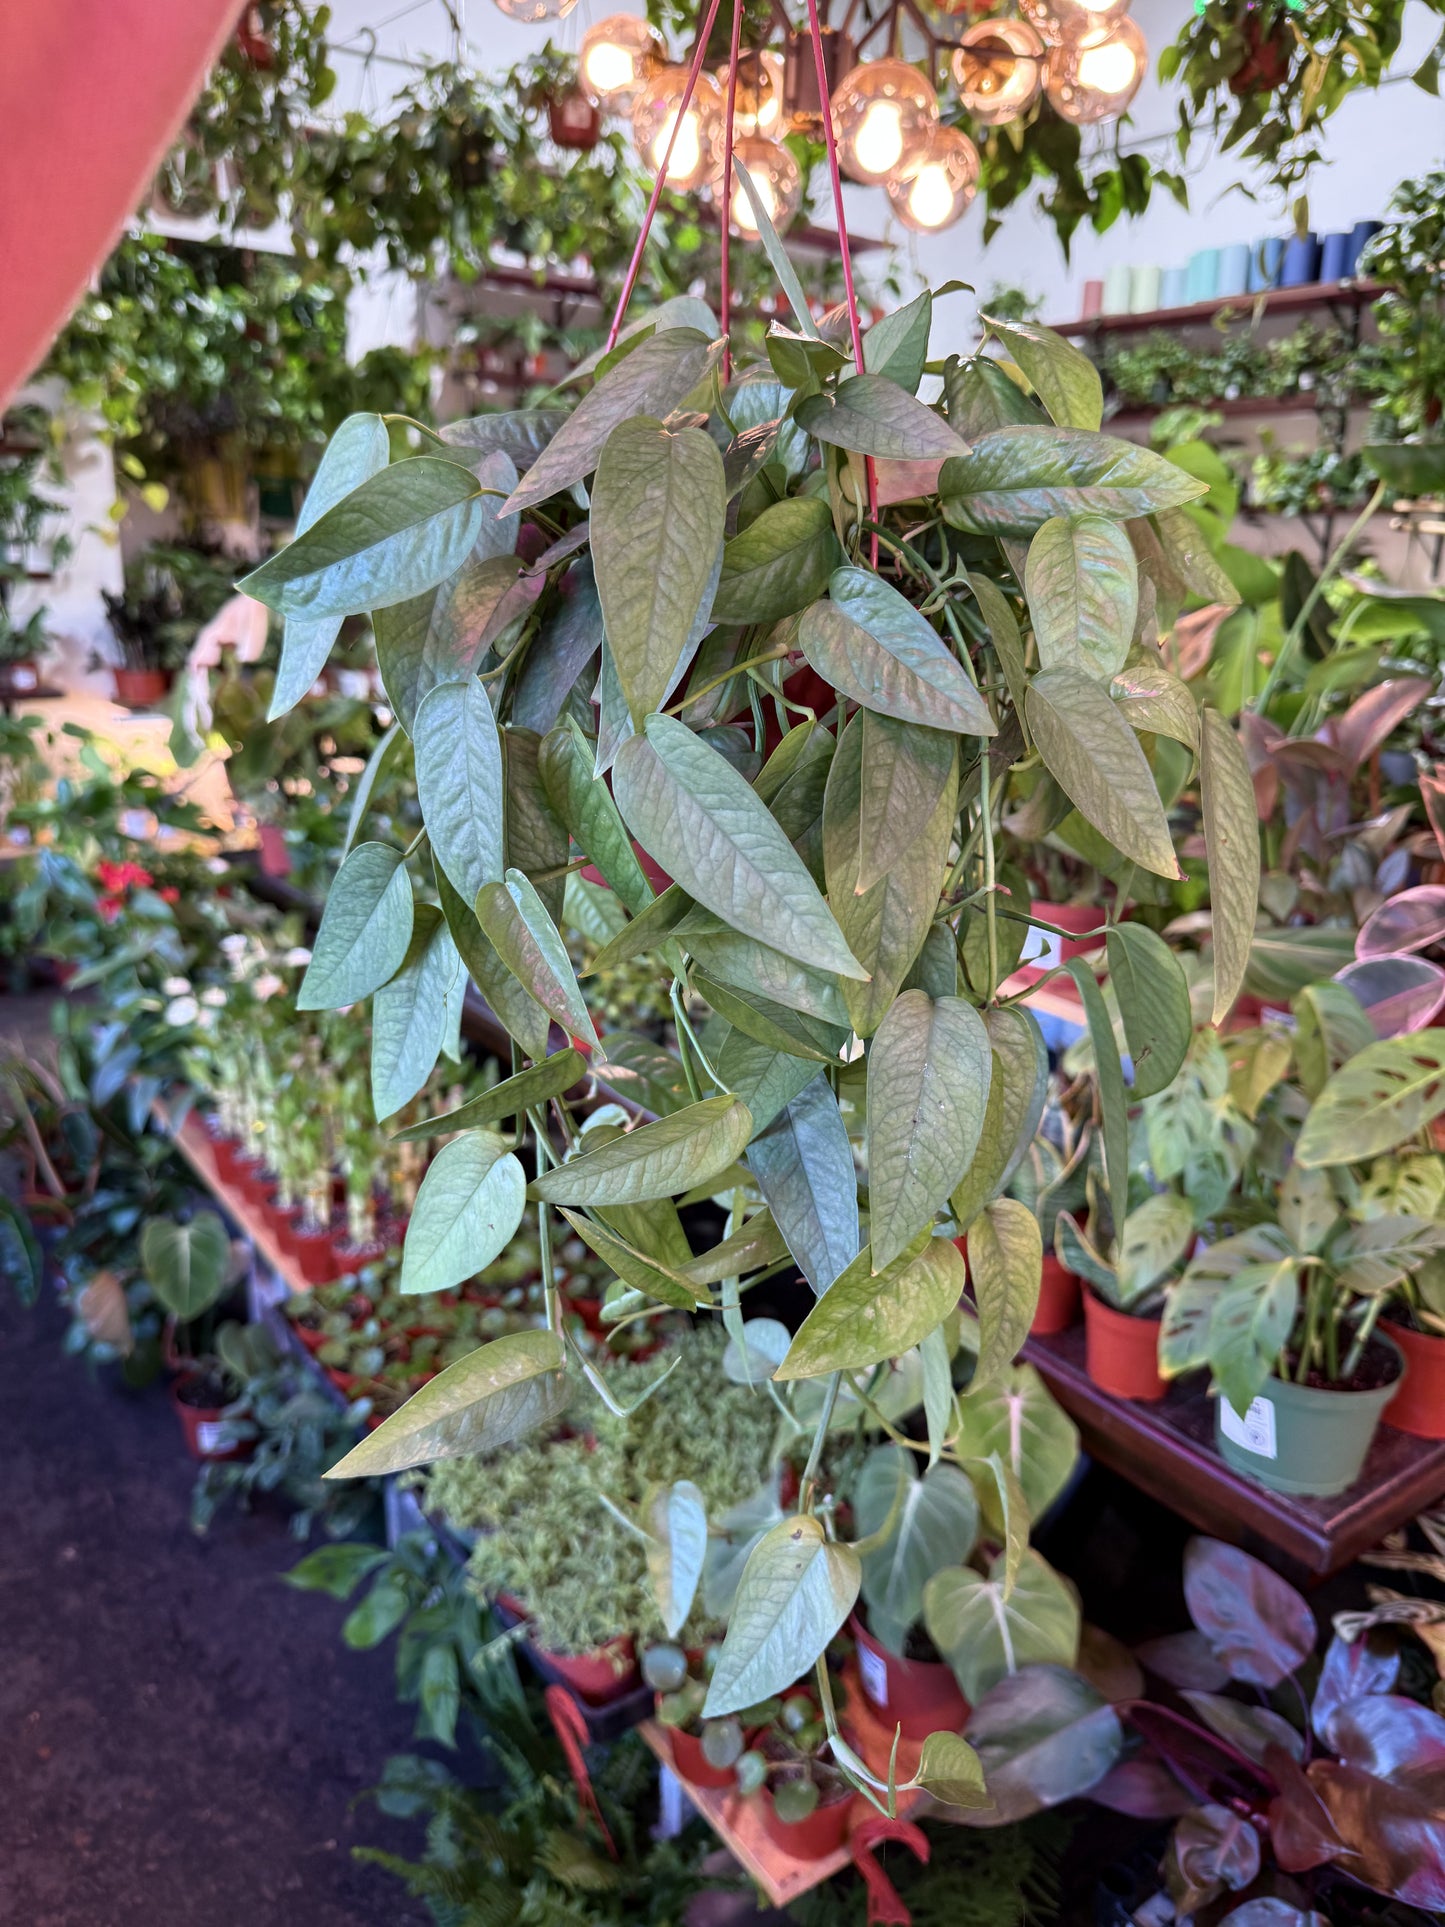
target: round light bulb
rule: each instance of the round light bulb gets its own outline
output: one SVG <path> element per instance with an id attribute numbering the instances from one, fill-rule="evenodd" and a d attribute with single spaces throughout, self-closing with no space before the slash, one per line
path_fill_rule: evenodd
<path id="1" fill-rule="evenodd" d="M 833 123 L 842 169 L 854 180 L 870 185 L 908 177 L 924 160 L 938 122 L 937 94 L 916 68 L 904 61 L 891 58 L 861 64 L 851 70 L 833 95 Z"/>
<path id="2" fill-rule="evenodd" d="M 659 173 L 667 160 L 667 185 L 680 192 L 691 191 L 718 177 L 721 164 L 723 108 L 718 88 L 708 73 L 699 73 L 687 111 L 680 111 L 687 90 L 688 70 L 680 66 L 666 66 L 649 75 L 632 113 L 633 143 L 653 174 Z M 666 150 L 677 126 L 670 159 Z"/>
<path id="3" fill-rule="evenodd" d="M 976 194 L 980 171 L 980 158 L 974 142 L 957 127 L 939 127 L 923 162 L 908 179 L 888 181 L 886 189 L 890 203 L 904 225 L 919 231 L 936 232 L 950 226 L 963 216 Z"/>
<path id="4" fill-rule="evenodd" d="M 1139 27 L 1127 15 L 1110 24 L 1096 25 L 1051 50 L 1044 84 L 1050 102 L 1060 117 L 1083 126 L 1115 119 L 1125 112 L 1142 83 L 1147 63 L 1147 47 Z"/>
<path id="5" fill-rule="evenodd" d="M 564 18 L 575 6 L 578 0 L 495 0 L 498 10 L 508 17 L 532 24 Z"/>
<path id="6" fill-rule="evenodd" d="M 629 115 L 649 73 L 666 62 L 666 47 L 660 35 L 639 17 L 619 14 L 603 20 L 584 34 L 579 55 L 580 82 L 590 99 L 610 113 Z"/>
<path id="7" fill-rule="evenodd" d="M 951 69 L 960 102 L 973 119 L 986 126 L 1002 125 L 1026 112 L 1042 90 L 1045 61 L 1044 46 L 1039 34 L 1027 21 L 1007 18 L 980 22 L 965 31 L 952 57 Z"/>
<path id="8" fill-rule="evenodd" d="M 802 177 L 797 163 L 787 148 L 766 138 L 751 135 L 735 143 L 735 156 L 745 166 L 764 209 L 776 229 L 784 229 L 797 212 L 802 199 Z M 750 199 L 741 179 L 736 178 L 730 201 L 730 213 L 733 226 L 744 235 L 757 235 L 759 225 Z"/>
<path id="9" fill-rule="evenodd" d="M 1019 0 L 1020 10 L 1049 46 L 1060 46 L 1070 38 L 1103 25 L 1113 24 L 1128 13 L 1131 0 Z"/>
<path id="10" fill-rule="evenodd" d="M 738 137 L 761 136 L 776 139 L 781 128 L 783 99 L 784 65 L 781 54 L 765 51 L 742 52 L 739 58 L 734 108 L 735 133 Z M 728 68 L 715 70 L 719 88 L 725 100 L 729 82 Z"/>

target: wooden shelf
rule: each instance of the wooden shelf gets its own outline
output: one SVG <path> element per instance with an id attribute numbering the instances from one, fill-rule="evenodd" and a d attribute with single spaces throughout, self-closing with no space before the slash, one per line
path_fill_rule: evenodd
<path id="1" fill-rule="evenodd" d="M 171 1140 L 198 1178 L 246 1236 L 274 1274 L 292 1295 L 305 1293 L 312 1289 L 296 1261 L 283 1251 L 266 1216 L 220 1177 L 211 1140 L 195 1111 L 190 1112 L 178 1130 L 171 1133 Z"/>
<path id="2" fill-rule="evenodd" d="M 1220 314 L 1289 313 L 1342 306 L 1358 308 L 1371 304 L 1383 291 L 1382 285 L 1368 279 L 1271 289 L 1252 294 L 1234 294 L 1178 307 L 1135 314 L 1103 314 L 1050 325 L 1054 332 L 1066 335 L 1139 332 L 1155 328 L 1178 328 L 1211 324 Z"/>
<path id="3" fill-rule="evenodd" d="M 1126 424 L 1145 424 L 1166 411 L 1179 408 L 1196 408 L 1219 414 L 1227 418 L 1250 418 L 1289 415 L 1310 415 L 1369 408 L 1369 402 L 1353 399 L 1342 403 L 1322 402 L 1317 391 L 1312 390 L 1285 397 L 1240 397 L 1199 402 L 1171 400 L 1148 404 L 1130 404 L 1105 417 L 1103 428 Z"/>
<path id="4" fill-rule="evenodd" d="M 1214 1447 L 1214 1405 L 1198 1377 L 1173 1385 L 1162 1401 L 1152 1404 L 1119 1400 L 1096 1386 L 1085 1370 L 1085 1332 L 1081 1324 L 1059 1335 L 1029 1338 L 1022 1352 L 1079 1427 L 1085 1451 L 1202 1530 L 1237 1544 L 1248 1541 L 1321 1578 L 1341 1568 L 1445 1494 L 1445 1442 L 1432 1443 L 1381 1425 L 1357 1485 L 1335 1498 L 1307 1498 L 1272 1492 L 1231 1469 Z"/>

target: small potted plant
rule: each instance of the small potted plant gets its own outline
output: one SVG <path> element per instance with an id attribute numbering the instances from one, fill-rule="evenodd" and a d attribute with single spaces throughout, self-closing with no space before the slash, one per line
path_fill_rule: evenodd
<path id="1" fill-rule="evenodd" d="M 183 667 L 200 628 L 230 592 L 230 571 L 224 572 L 202 551 L 179 545 L 155 544 L 128 562 L 121 594 L 103 593 L 112 630 L 121 648 L 124 660 L 114 669 L 117 699 L 128 707 L 145 709 L 164 700 L 176 672 Z"/>
<path id="2" fill-rule="evenodd" d="M 1086 1368 L 1094 1382 L 1117 1397 L 1146 1402 L 1161 1400 L 1168 1388 L 1159 1370 L 1158 1355 L 1166 1284 L 1182 1263 L 1195 1236 L 1194 1211 L 1189 1201 L 1171 1190 L 1152 1194 L 1126 1218 L 1122 1234 L 1101 1253 L 1070 1212 L 1059 1213 L 1055 1251 L 1062 1265 L 1085 1281 Z M 1090 1229 L 1108 1220 L 1100 1205 L 1103 1194 L 1090 1175 Z"/>
<path id="3" fill-rule="evenodd" d="M 1056 1250 L 1059 1216 L 1066 1210 L 1079 1211 L 1086 1199 L 1087 1166 L 1092 1134 L 1088 1122 L 1075 1123 L 1062 1103 L 1051 1106 L 1059 1142 L 1044 1133 L 1049 1127 L 1048 1117 L 1008 1185 L 1008 1195 L 1028 1205 L 1039 1222 L 1043 1248 L 1039 1300 L 1030 1329 L 1033 1336 L 1053 1335 L 1073 1327 L 1079 1317 L 1081 1284 L 1078 1274 L 1069 1269 Z"/>
<path id="4" fill-rule="evenodd" d="M 175 1370 L 170 1395 L 190 1453 L 198 1459 L 235 1457 L 246 1448 L 226 1421 L 225 1409 L 235 1395 L 237 1377 L 220 1352 L 210 1316 L 233 1282 L 231 1243 L 224 1224 L 217 1212 L 201 1208 L 185 1219 L 151 1218 L 142 1228 L 138 1249 L 146 1279 L 170 1319 L 169 1356 Z"/>
<path id="5" fill-rule="evenodd" d="M 855 1799 L 853 1787 L 828 1756 L 828 1727 L 812 1690 L 800 1681 L 772 1707 L 757 1709 L 771 1714 L 735 1766 L 738 1788 L 758 1802 L 764 1828 L 775 1844 L 799 1860 L 821 1860 L 840 1848 L 847 1838 Z M 841 1695 L 834 1686 L 835 1702 Z"/>
<path id="6" fill-rule="evenodd" d="M 656 1693 L 657 1720 L 668 1730 L 675 1768 L 680 1777 L 696 1787 L 727 1789 L 736 1785 L 735 1768 L 747 1745 L 742 1718 L 732 1715 L 716 1719 L 702 1719 L 702 1708 L 718 1651 L 713 1645 L 691 1654 L 674 1644 L 658 1644 L 647 1649 L 640 1663 L 643 1677 Z"/>

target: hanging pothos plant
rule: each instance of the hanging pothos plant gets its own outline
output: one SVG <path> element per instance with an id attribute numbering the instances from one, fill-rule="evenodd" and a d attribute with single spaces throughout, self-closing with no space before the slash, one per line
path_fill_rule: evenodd
<path id="1" fill-rule="evenodd" d="M 292 541 L 245 582 L 286 624 L 277 713 L 309 688 L 346 617 L 369 612 L 396 730 L 411 738 L 424 831 L 407 849 L 360 838 L 368 777 L 299 997 L 308 1009 L 372 999 L 389 1108 L 430 1073 L 463 987 L 472 979 L 515 1039 L 513 1076 L 427 1132 L 453 1133 L 422 1182 L 404 1249 L 403 1292 L 444 1291 L 488 1264 L 537 1204 L 548 1326 L 499 1338 L 443 1372 L 334 1469 L 342 1478 L 490 1451 L 558 1419 L 583 1383 L 613 1395 L 566 1335 L 551 1255 L 560 1217 L 616 1272 L 604 1315 L 614 1325 L 670 1306 L 723 1321 L 734 1376 L 766 1378 L 808 1454 L 795 1503 L 746 1547 L 705 1711 L 723 1717 L 783 1691 L 815 1665 L 834 1759 L 876 1799 L 893 1795 L 838 1735 L 822 1653 L 858 1599 L 865 1546 L 845 1542 L 819 1479 L 830 1430 L 881 1431 L 946 1480 L 974 1486 L 990 1554 L 920 1543 L 920 1570 L 945 1566 L 960 1639 L 972 1614 L 1007 1629 L 999 1666 L 1063 1656 L 1078 1640 L 1077 1605 L 1027 1542 L 1033 1478 L 1015 1455 L 1023 1407 L 1048 1396 L 1013 1366 L 1040 1289 L 1040 1225 L 1004 1188 L 1036 1134 L 1049 1066 L 1038 1024 L 1006 985 L 1031 927 L 1029 853 L 1059 826 L 1085 854 L 1138 1096 L 1167 1086 L 1190 1044 L 1189 992 L 1179 958 L 1125 905 L 1168 897 L 1183 836 L 1202 828 L 1212 867 L 1215 1015 L 1233 1004 L 1253 936 L 1260 864 L 1254 792 L 1236 734 L 1165 666 L 1154 621 L 1190 595 L 1229 596 L 1187 510 L 1205 486 L 1161 456 L 1102 433 L 1099 374 L 1077 350 L 1033 324 L 986 322 L 1019 374 L 984 356 L 948 363 L 941 402 L 920 400 L 933 302 L 926 292 L 861 335 L 855 311 L 815 321 L 757 200 L 765 246 L 795 314 L 753 366 L 729 374 L 714 317 L 692 297 L 667 304 L 623 334 L 571 406 L 477 417 L 433 434 L 394 416 L 355 415 L 333 437 Z M 648 957 L 670 990 L 677 1053 L 599 1032 L 563 937 L 578 887 L 613 905 L 612 957 Z M 1094 970 L 1071 961 L 1099 1064 L 1106 1209 L 1120 1234 L 1127 1209 L 1128 1104 L 1113 1023 Z M 687 1619 L 709 1535 L 687 1481 L 663 1492 L 645 1521 L 669 1629 Z M 977 1755 L 955 1733 L 926 1742 L 918 1783 L 962 1807 L 988 1804 Z M 746 1315 L 748 1287 L 780 1267 L 802 1275 L 814 1299 L 796 1332 Z M 590 1120 L 566 1095 L 607 1067 L 646 1095 L 652 1121 Z M 715 1196 L 729 1213 L 723 1242 L 695 1254 L 678 1206 Z M 927 1437 L 911 1439 L 895 1421 L 921 1404 Z M 960 1313 L 966 1230 L 975 1307 Z"/>

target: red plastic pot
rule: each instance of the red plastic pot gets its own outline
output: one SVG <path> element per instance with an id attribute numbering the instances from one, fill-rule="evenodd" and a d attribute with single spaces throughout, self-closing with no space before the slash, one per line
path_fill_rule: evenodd
<path id="1" fill-rule="evenodd" d="M 853 1805 L 852 1791 L 845 1791 L 836 1799 L 818 1805 L 806 1819 L 794 1823 L 778 1819 L 771 1790 L 765 1786 L 758 1795 L 764 1827 L 770 1838 L 786 1852 L 799 1859 L 808 1860 L 822 1859 L 842 1847 L 848 1835 Z"/>
<path id="2" fill-rule="evenodd" d="M 660 894 L 671 885 L 672 879 L 640 844 L 633 838 L 632 848 L 639 864 L 653 889 Z M 582 868 L 581 875 L 585 880 L 603 888 L 610 888 L 604 876 L 593 865 Z"/>
<path id="3" fill-rule="evenodd" d="M 882 1714 L 886 1723 L 900 1725 L 905 1739 L 921 1739 L 935 1731 L 961 1731 L 970 1710 L 950 1667 L 941 1662 L 915 1661 L 897 1657 L 876 1641 L 856 1613 L 849 1624 L 858 1649 L 858 1669 L 864 1697 Z"/>
<path id="4" fill-rule="evenodd" d="M 327 1341 L 327 1334 L 322 1330 L 309 1327 L 294 1321 L 292 1327 L 307 1350 L 316 1354 Z"/>
<path id="5" fill-rule="evenodd" d="M 365 1266 L 375 1262 L 384 1256 L 387 1247 L 384 1242 L 377 1240 L 364 1245 L 355 1245 L 345 1238 L 335 1238 L 333 1244 L 338 1277 L 349 1277 L 360 1271 Z"/>
<path id="6" fill-rule="evenodd" d="M 1067 1270 L 1055 1254 L 1048 1252 L 1043 1258 L 1039 1301 L 1030 1329 L 1032 1335 L 1053 1335 L 1069 1329 L 1078 1322 L 1081 1290 L 1079 1278 Z"/>
<path id="7" fill-rule="evenodd" d="M 322 1230 L 309 1230 L 298 1227 L 294 1235 L 296 1261 L 305 1280 L 312 1285 L 324 1285 L 334 1282 L 339 1277 L 334 1244 L 329 1228 Z"/>
<path id="8" fill-rule="evenodd" d="M 150 669 L 140 670 L 118 667 L 114 671 L 117 701 L 130 708 L 148 708 L 164 700 L 170 685 L 170 679 L 165 672 Z"/>
<path id="9" fill-rule="evenodd" d="M 607 1704 L 625 1695 L 635 1683 L 637 1675 L 634 1642 L 630 1635 L 620 1635 L 593 1652 L 574 1656 L 562 1655 L 537 1647 L 538 1655 L 553 1669 L 564 1684 L 580 1698 L 593 1705 Z"/>
<path id="10" fill-rule="evenodd" d="M 273 1199 L 266 1205 L 266 1215 L 274 1236 L 283 1253 L 293 1259 L 297 1256 L 296 1239 L 301 1216 L 301 1205 L 282 1206 Z"/>
<path id="11" fill-rule="evenodd" d="M 588 151 L 597 145 L 602 133 L 602 118 L 600 110 L 577 88 L 551 97 L 548 102 L 549 131 L 554 144 L 569 150 Z"/>
<path id="12" fill-rule="evenodd" d="M 222 1183 L 239 1189 L 243 1152 L 240 1140 L 225 1135 L 211 1139 L 214 1160 L 218 1177 Z"/>
<path id="13" fill-rule="evenodd" d="M 235 1461 L 249 1456 L 251 1449 L 249 1441 L 224 1443 L 225 1430 L 222 1407 L 203 1407 L 185 1403 L 180 1394 L 199 1380 L 199 1373 L 185 1372 L 173 1379 L 169 1389 L 172 1406 L 179 1420 L 189 1455 L 200 1461 Z"/>
<path id="14" fill-rule="evenodd" d="M 1163 1398 L 1168 1387 L 1158 1371 L 1157 1352 L 1162 1320 L 1125 1314 L 1108 1305 L 1092 1291 L 1083 1292 L 1086 1335 L 1086 1363 L 1089 1376 L 1102 1389 L 1118 1397 L 1141 1402 L 1154 1402 Z"/>
<path id="15" fill-rule="evenodd" d="M 710 1764 L 704 1753 L 701 1738 L 680 1728 L 668 1728 L 674 1768 L 682 1779 L 697 1787 L 725 1789 L 735 1785 L 735 1775 L 732 1768 L 719 1769 Z"/>
<path id="16" fill-rule="evenodd" d="M 1431 1440 L 1445 1440 L 1445 1338 L 1423 1333 L 1382 1318 L 1380 1329 L 1398 1345 L 1407 1363 L 1402 1386 L 1384 1412 L 1384 1423 L 1407 1434 Z"/>

